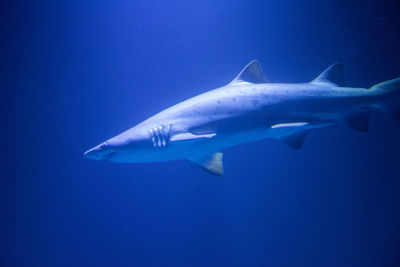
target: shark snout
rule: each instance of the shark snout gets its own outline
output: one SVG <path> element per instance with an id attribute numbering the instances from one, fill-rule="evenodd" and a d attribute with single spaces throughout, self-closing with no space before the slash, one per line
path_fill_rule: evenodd
<path id="1" fill-rule="evenodd" d="M 93 148 L 88 150 L 89 151 L 84 152 L 84 156 L 89 159 L 96 160 L 110 160 L 113 156 L 117 154 L 117 152 L 109 148 L 107 142 L 102 144 L 101 144 Z"/>
<path id="2" fill-rule="evenodd" d="M 99 160 L 100 158 L 98 151 L 96 150 L 96 146 L 95 148 L 89 149 L 88 151 L 84 152 L 84 156 L 87 158 L 95 160 Z"/>

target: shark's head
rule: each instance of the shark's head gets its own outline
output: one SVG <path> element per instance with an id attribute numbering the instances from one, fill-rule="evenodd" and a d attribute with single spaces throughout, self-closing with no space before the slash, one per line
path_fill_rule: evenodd
<path id="1" fill-rule="evenodd" d="M 84 153 L 85 157 L 95 160 L 103 160 L 117 162 L 142 162 L 142 157 L 153 149 L 151 137 L 148 132 L 142 130 L 137 128 L 133 128 L 96 146 L 89 150 Z"/>

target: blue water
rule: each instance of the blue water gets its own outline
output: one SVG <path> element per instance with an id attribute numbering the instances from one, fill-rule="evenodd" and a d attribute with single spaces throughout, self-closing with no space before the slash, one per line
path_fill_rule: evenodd
<path id="1" fill-rule="evenodd" d="M 0 70 L 1 100 L 0 257 L 0 266 L 400 266 L 400 123 L 380 112 L 372 112 L 370 134 L 360 133 L 342 125 L 316 130 L 310 134 L 301 150 L 295 150 L 275 140 L 267 140 L 226 149 L 224 158 L 225 175 L 218 179 L 186 161 L 139 164 L 120 164 L 88 160 L 81 154 L 86 150 L 178 102 L 230 82 L 251 59 L 259 59 L 266 75 L 271 82 L 306 82 L 315 78 L 322 70 L 335 61 L 343 61 L 347 83 L 356 87 L 369 87 L 373 84 L 400 76 L 400 6 L 377 0 L 350 1 L 110 1 L 43 1 L 3 3 L 0 9 L 1 49 Z"/>

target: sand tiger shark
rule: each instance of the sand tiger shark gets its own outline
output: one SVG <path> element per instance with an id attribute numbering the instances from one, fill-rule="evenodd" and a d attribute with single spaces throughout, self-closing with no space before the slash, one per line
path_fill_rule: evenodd
<path id="1" fill-rule="evenodd" d="M 339 63 L 333 64 L 312 81 L 307 83 L 269 83 L 266 78 L 258 61 L 253 59 L 233 81 L 224 86 L 196 96 L 166 109 L 122 133 L 98 145 L 83 154 L 90 159 L 132 163 L 164 161 L 186 159 L 200 166 L 209 172 L 218 176 L 223 174 L 223 149 L 244 143 L 269 138 L 275 138 L 296 149 L 300 149 L 309 132 L 314 129 L 328 126 L 337 123 L 344 123 L 354 129 L 365 132 L 369 129 L 369 112 L 373 109 L 380 109 L 400 120 L 400 78 L 395 79 L 375 85 L 370 88 L 353 88 L 346 85 L 343 75 L 343 66 Z"/>

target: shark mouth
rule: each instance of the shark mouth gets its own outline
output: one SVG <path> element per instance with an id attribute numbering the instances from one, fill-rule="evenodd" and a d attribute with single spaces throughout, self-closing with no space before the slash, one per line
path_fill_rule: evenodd
<path id="1" fill-rule="evenodd" d="M 116 152 L 111 152 L 109 153 L 108 153 L 104 155 L 103 156 L 103 160 L 105 160 L 110 161 L 112 158 L 113 157 L 118 153 Z"/>

